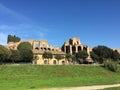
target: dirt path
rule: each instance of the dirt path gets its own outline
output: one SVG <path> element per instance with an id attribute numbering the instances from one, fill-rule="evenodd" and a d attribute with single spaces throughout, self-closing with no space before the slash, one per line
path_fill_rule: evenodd
<path id="1" fill-rule="evenodd" d="M 112 85 L 101 85 L 91 86 L 77 87 L 63 88 L 56 88 L 46 89 L 42 89 L 45 90 L 94 90 L 107 88 L 114 87 L 120 87 L 120 84 L 116 84 Z"/>

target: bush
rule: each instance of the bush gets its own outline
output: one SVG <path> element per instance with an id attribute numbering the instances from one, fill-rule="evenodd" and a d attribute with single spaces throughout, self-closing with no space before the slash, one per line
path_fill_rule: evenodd
<path id="1" fill-rule="evenodd" d="M 25 62 L 32 62 L 33 57 L 32 46 L 29 42 L 22 42 L 18 45 L 17 49 L 19 50 L 20 54 L 22 60 L 20 61 Z"/>
<path id="2" fill-rule="evenodd" d="M 5 62 L 7 62 L 7 61 L 9 58 L 11 54 L 11 51 L 5 47 L 1 45 L 0 46 L 0 62 L 1 64 Z"/>
<path id="3" fill-rule="evenodd" d="M 111 71 L 116 72 L 118 71 L 118 68 L 117 63 L 110 61 L 106 61 L 108 62 L 104 62 L 104 67 Z"/>

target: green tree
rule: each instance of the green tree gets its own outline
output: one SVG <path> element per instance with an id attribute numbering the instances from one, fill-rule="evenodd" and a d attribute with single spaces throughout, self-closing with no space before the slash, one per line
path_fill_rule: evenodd
<path id="1" fill-rule="evenodd" d="M 11 54 L 10 50 L 9 50 L 5 47 L 1 45 L 0 46 L 0 61 L 1 63 L 6 62 L 7 62 L 7 61 L 9 58 Z"/>
<path id="2" fill-rule="evenodd" d="M 74 65 L 76 62 L 76 54 L 73 54 L 71 57 Z"/>
<path id="3" fill-rule="evenodd" d="M 22 42 L 18 45 L 17 49 L 20 50 L 26 49 L 31 50 L 32 50 L 32 45 L 28 42 Z"/>
<path id="4" fill-rule="evenodd" d="M 57 54 L 56 56 L 55 54 L 55 59 L 57 59 L 59 65 L 59 61 L 64 58 L 62 55 Z"/>
<path id="5" fill-rule="evenodd" d="M 11 50 L 11 55 L 9 59 L 10 59 L 10 61 L 14 62 L 12 63 L 20 61 L 21 57 L 20 52 L 17 50 Z"/>
<path id="6" fill-rule="evenodd" d="M 85 61 L 88 56 L 88 53 L 87 52 L 83 50 L 84 51 L 78 51 L 80 52 L 76 53 L 76 57 L 78 61 L 79 59 L 82 64 L 84 60 Z"/>
<path id="7" fill-rule="evenodd" d="M 53 56 L 51 52 L 44 52 L 43 54 L 43 58 L 48 59 L 48 63 L 49 65 L 49 60 L 53 58 Z"/>
<path id="8" fill-rule="evenodd" d="M 112 53 L 111 58 L 115 61 L 116 61 L 120 59 L 120 55 L 118 51 L 116 50 L 115 49 Z"/>
<path id="9" fill-rule="evenodd" d="M 7 43 L 12 42 L 19 42 L 20 40 L 20 38 L 14 35 L 12 36 L 13 35 L 8 35 L 7 42 Z"/>
<path id="10" fill-rule="evenodd" d="M 23 50 L 20 50 L 20 54 L 23 62 L 32 62 L 33 57 L 33 53 L 32 50 L 25 49 L 21 49 Z"/>
<path id="11" fill-rule="evenodd" d="M 22 61 L 27 62 L 32 62 L 33 57 L 32 46 L 29 42 L 23 42 L 19 44 L 18 47 L 17 47 L 20 52 L 21 57 Z"/>
<path id="12" fill-rule="evenodd" d="M 68 59 L 69 65 L 72 60 L 72 54 L 68 53 L 67 52 L 66 56 L 67 61 Z"/>
<path id="13" fill-rule="evenodd" d="M 7 42 L 8 43 L 12 41 L 12 36 L 10 35 L 8 35 Z"/>
<path id="14" fill-rule="evenodd" d="M 116 53 L 113 52 L 113 50 L 106 46 L 96 46 L 98 47 L 94 47 L 91 53 L 91 56 L 94 61 L 96 59 L 98 63 L 103 63 L 105 59 L 106 60 L 112 60 L 110 59 L 115 58 Z"/>
<path id="15" fill-rule="evenodd" d="M 95 63 L 97 63 L 99 58 L 92 50 L 90 53 L 90 55 L 91 57 Z"/>

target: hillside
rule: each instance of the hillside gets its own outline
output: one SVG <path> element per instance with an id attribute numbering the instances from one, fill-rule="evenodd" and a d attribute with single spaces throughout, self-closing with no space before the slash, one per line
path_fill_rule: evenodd
<path id="1" fill-rule="evenodd" d="M 20 90 L 32 89 L 41 88 L 59 87 L 68 87 L 79 86 L 94 85 L 113 84 L 120 83 L 120 72 L 115 73 L 110 71 L 106 70 L 103 68 L 99 66 L 83 66 L 77 65 L 73 66 L 73 65 L 64 66 L 60 66 L 36 65 L 1 65 L 0 68 L 0 89 L 5 90 L 11 90 L 9 89 Z"/>

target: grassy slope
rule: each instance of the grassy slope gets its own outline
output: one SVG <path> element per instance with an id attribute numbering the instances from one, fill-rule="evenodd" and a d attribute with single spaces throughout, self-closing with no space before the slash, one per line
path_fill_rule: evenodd
<path id="1" fill-rule="evenodd" d="M 0 89 L 5 90 L 15 89 L 18 90 L 24 90 L 28 89 L 41 88 L 58 87 L 64 87 L 79 86 L 92 85 L 107 84 L 111 84 L 120 83 L 120 72 L 116 73 L 115 73 L 108 71 L 101 67 L 95 66 L 81 66 L 77 65 L 73 66 L 58 66 L 36 65 L 13 65 L 13 66 L 8 65 L 6 66 L 2 65 L 1 67 L 0 65 Z"/>

